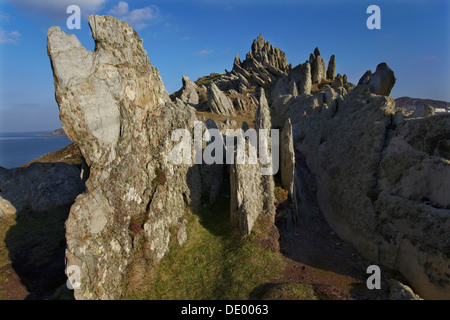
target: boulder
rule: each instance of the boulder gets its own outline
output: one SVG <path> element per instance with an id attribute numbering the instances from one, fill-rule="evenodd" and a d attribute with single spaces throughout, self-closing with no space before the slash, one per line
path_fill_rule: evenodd
<path id="1" fill-rule="evenodd" d="M 396 81 L 396 79 L 393 72 L 386 63 L 383 62 L 378 65 L 374 74 L 370 70 L 365 73 L 361 78 L 357 84 L 364 84 L 369 86 L 371 92 L 375 94 L 380 95 L 389 96 L 390 93 Z"/>
<path id="2" fill-rule="evenodd" d="M 183 75 L 182 78 L 183 87 L 181 88 L 182 92 L 180 98 L 183 101 L 194 106 L 198 104 L 199 103 L 198 86 L 186 76 Z"/>
<path id="3" fill-rule="evenodd" d="M 0 168 L 0 209 L 5 215 L 19 214 L 26 209 L 28 209 L 39 212 L 46 212 L 58 207 L 72 204 L 77 196 L 84 191 L 84 184 L 80 176 L 80 171 L 77 167 L 63 163 L 33 163 L 28 166 L 10 169 Z"/>
<path id="4" fill-rule="evenodd" d="M 434 109 L 433 107 L 425 103 L 422 103 L 415 107 L 413 114 L 410 116 L 413 118 L 418 118 L 432 116 L 435 114 Z"/>

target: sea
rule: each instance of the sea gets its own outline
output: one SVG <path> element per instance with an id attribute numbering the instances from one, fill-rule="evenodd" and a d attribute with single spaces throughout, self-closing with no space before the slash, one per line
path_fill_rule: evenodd
<path id="1" fill-rule="evenodd" d="M 72 143 L 68 137 L 64 136 L 36 136 L 40 134 L 50 134 L 52 131 L 44 132 L 30 132 L 8 133 L 0 133 L 0 166 L 8 169 L 21 166 L 50 152 L 56 151 Z"/>

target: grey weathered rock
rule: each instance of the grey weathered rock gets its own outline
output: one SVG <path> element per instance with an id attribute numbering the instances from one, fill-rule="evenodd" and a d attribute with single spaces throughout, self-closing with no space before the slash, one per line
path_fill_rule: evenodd
<path id="1" fill-rule="evenodd" d="M 289 117 L 286 121 L 281 134 L 280 149 L 280 163 L 281 181 L 284 188 L 288 190 L 289 194 L 292 198 L 294 194 L 294 187 L 295 165 L 295 153 L 293 139 L 292 129 L 292 125 Z"/>
<path id="2" fill-rule="evenodd" d="M 269 65 L 278 70 L 284 73 L 288 73 L 289 69 L 287 62 L 285 53 L 278 48 L 273 47 L 270 43 L 264 40 L 261 33 L 256 40 L 252 43 L 251 51 L 243 62 L 242 65 L 245 69 L 249 69 L 254 71 L 258 71 L 259 66 L 267 66 Z"/>
<path id="3" fill-rule="evenodd" d="M 255 119 L 255 129 L 258 135 L 258 156 L 261 163 L 262 169 L 266 173 L 261 178 L 261 182 L 263 193 L 262 192 L 263 212 L 274 222 L 275 212 L 274 189 L 275 187 L 273 177 L 272 164 L 273 159 L 271 157 L 272 153 L 276 151 L 271 149 L 272 143 L 270 135 L 270 129 L 272 128 L 272 124 L 269 106 L 263 88 L 261 88 L 259 106 L 256 112 Z M 267 130 L 268 133 L 267 146 L 264 147 L 261 139 L 262 131 L 260 130 Z M 270 163 L 266 164 L 264 158 L 265 156 Z"/>
<path id="4" fill-rule="evenodd" d="M 372 93 L 379 95 L 389 96 L 390 93 L 396 81 L 396 79 L 393 72 L 386 63 L 380 63 L 377 67 L 376 72 L 372 74 L 373 73 L 369 70 L 362 76 L 358 83 L 359 84 L 364 84 L 368 85 Z"/>
<path id="5" fill-rule="evenodd" d="M 257 109 L 255 117 L 255 130 L 264 129 L 271 129 L 271 121 L 270 110 L 265 93 L 264 89 L 262 88 L 261 87 L 260 93 L 260 97 L 258 109 Z"/>
<path id="6" fill-rule="evenodd" d="M 339 88 L 344 86 L 344 80 L 341 74 L 338 73 L 333 81 L 332 86 L 334 88 Z"/>
<path id="7" fill-rule="evenodd" d="M 303 64 L 301 64 L 296 67 L 290 71 L 289 76 L 289 80 L 293 81 L 296 83 L 298 91 L 298 95 L 306 94 L 310 94 L 311 92 L 312 79 L 311 76 L 311 67 L 309 62 L 308 61 Z"/>
<path id="8" fill-rule="evenodd" d="M 448 140 L 449 116 L 437 116 L 396 121 L 396 126 L 392 126 L 395 111 L 393 98 L 372 94 L 367 86 L 360 85 L 354 88 L 346 96 L 336 98 L 329 108 L 323 108 L 315 96 L 309 98 L 300 96 L 289 100 L 279 109 L 285 119 L 291 118 L 297 158 L 304 159 L 303 168 L 297 174 L 307 174 L 296 180 L 312 179 L 308 185 L 314 186 L 314 194 L 321 212 L 329 224 L 342 239 L 356 248 L 360 254 L 384 268 L 400 272 L 422 298 L 448 298 L 449 286 L 447 273 L 449 240 L 446 235 L 450 229 L 450 213 L 447 193 L 450 188 Z M 307 220 L 306 215 L 320 214 L 303 207 L 311 196 L 301 183 L 296 187 L 298 200 L 300 220 Z"/>
<path id="9" fill-rule="evenodd" d="M 336 68 L 335 55 L 332 55 L 330 58 L 326 74 L 327 75 L 327 79 L 332 80 L 334 80 Z"/>
<path id="10" fill-rule="evenodd" d="M 180 99 L 185 102 L 192 105 L 196 105 L 199 103 L 198 86 L 186 76 L 182 75 L 182 81 L 183 85 L 181 94 Z"/>
<path id="11" fill-rule="evenodd" d="M 241 233 L 246 234 L 250 233 L 257 218 L 263 211 L 263 203 L 262 198 L 263 192 L 261 182 L 260 166 L 257 164 L 238 164 L 235 157 L 235 163 L 230 166 L 230 218 L 232 225 L 239 227 Z M 252 148 L 250 144 L 248 148 Z"/>
<path id="12" fill-rule="evenodd" d="M 396 280 L 393 279 L 389 281 L 389 299 L 392 300 L 423 300 L 416 294 L 415 294 L 411 288 L 407 286 Z"/>
<path id="13" fill-rule="evenodd" d="M 62 163 L 33 163 L 28 166 L 10 169 L 5 169 L 0 166 L 0 209 L 5 215 L 19 214 L 26 209 L 41 212 L 49 211 L 55 208 L 72 204 L 77 196 L 84 191 L 84 184 L 80 177 L 80 171 L 77 167 Z"/>
<path id="14" fill-rule="evenodd" d="M 326 79 L 326 70 L 325 63 L 323 59 L 320 55 L 320 53 L 317 47 L 316 47 L 314 51 L 314 54 L 311 54 L 310 61 L 309 61 L 311 65 L 311 80 L 313 84 L 317 84 L 321 83 L 322 80 Z"/>
<path id="15" fill-rule="evenodd" d="M 411 117 L 414 118 L 418 118 L 431 116 L 435 114 L 434 112 L 434 108 L 431 106 L 427 104 L 424 103 L 419 105 L 414 109 L 413 115 L 412 113 Z"/>
<path id="16" fill-rule="evenodd" d="M 290 94 L 294 96 L 294 97 L 299 95 L 299 92 L 298 91 L 296 82 L 292 81 L 290 81 L 288 87 L 289 85 L 289 90 Z"/>
<path id="17" fill-rule="evenodd" d="M 64 129 L 71 140 L 77 143 L 90 169 L 90 176 L 86 182 L 87 192 L 79 196 L 71 209 L 66 225 L 67 251 L 67 266 L 76 265 L 82 270 L 81 287 L 74 292 L 77 299 L 112 299 L 122 296 L 126 283 L 126 272 L 138 250 L 142 250 L 149 264 L 157 263 L 168 249 L 171 226 L 177 226 L 182 219 L 186 205 L 197 206 L 200 199 L 200 193 L 194 186 L 201 182 L 198 167 L 186 164 L 173 164 L 171 150 L 175 144 L 170 135 L 175 129 L 186 128 L 191 131 L 196 117 L 191 108 L 186 108 L 184 104 L 172 103 L 156 68 L 152 66 L 136 32 L 126 23 L 109 16 L 93 16 L 88 17 L 96 47 L 94 53 L 85 49 L 74 35 L 67 35 L 58 27 L 49 28 L 47 45 L 54 76 L 56 97 L 60 110 L 60 118 Z M 129 229 L 134 221 L 146 221 L 131 233 Z"/>
<path id="18" fill-rule="evenodd" d="M 250 143 L 245 144 L 247 155 L 254 151 L 257 156 L 257 163 L 251 163 L 247 162 L 242 163 L 238 163 L 238 158 L 235 153 L 234 164 L 230 165 L 230 216 L 232 224 L 239 227 L 242 234 L 249 234 L 251 231 L 255 222 L 260 214 L 264 214 L 273 222 L 275 217 L 274 192 L 274 186 L 273 175 L 262 174 L 272 164 L 265 164 L 263 160 L 264 155 L 261 152 L 261 139 L 262 129 L 271 129 L 270 111 L 263 88 L 261 89 L 260 102 L 255 120 L 255 126 L 258 142 L 258 150 Z M 270 137 L 268 146 L 265 150 L 265 155 L 270 155 Z M 249 126 L 243 124 L 244 129 Z"/>
<path id="19" fill-rule="evenodd" d="M 358 83 L 358 85 L 368 85 L 371 77 L 373 73 L 372 72 L 371 70 L 367 70 L 360 79 Z"/>
<path id="20" fill-rule="evenodd" d="M 234 115 L 234 110 L 233 105 L 230 99 L 218 88 L 214 82 L 212 82 L 208 89 L 208 105 L 211 111 L 211 112 L 220 114 L 229 115 Z"/>
<path id="21" fill-rule="evenodd" d="M 331 87 L 329 87 L 325 89 L 324 94 L 324 102 L 329 106 L 331 106 L 331 103 L 338 97 L 338 93 Z"/>

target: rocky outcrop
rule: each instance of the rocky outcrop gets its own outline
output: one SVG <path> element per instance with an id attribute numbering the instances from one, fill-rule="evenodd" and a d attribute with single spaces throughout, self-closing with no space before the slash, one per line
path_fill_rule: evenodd
<path id="1" fill-rule="evenodd" d="M 183 88 L 182 86 L 181 92 L 180 99 L 185 102 L 194 106 L 198 104 L 199 103 L 198 86 L 186 76 L 183 75 L 182 78 Z"/>
<path id="2" fill-rule="evenodd" d="M 191 187 L 201 182 L 198 168 L 186 164 L 176 165 L 172 163 L 170 151 L 174 144 L 170 135 L 175 129 L 188 128 L 191 132 L 196 118 L 191 108 L 172 103 L 156 68 L 152 66 L 142 45 L 142 41 L 130 26 L 111 16 L 89 16 L 89 21 L 96 47 L 94 52 L 86 50 L 74 35 L 66 35 L 59 27 L 51 27 L 48 33 L 48 51 L 54 75 L 56 97 L 60 110 L 60 116 L 63 127 L 70 139 L 77 143 L 90 169 L 90 176 L 86 182 L 87 192 L 79 196 L 72 207 L 66 224 L 67 266 L 75 265 L 81 269 L 81 286 L 74 291 L 76 299 L 111 299 L 119 297 L 124 291 L 126 271 L 132 262 L 136 252 L 143 252 L 150 265 L 156 263 L 167 252 L 172 229 L 180 225 L 186 205 L 197 206 L 200 199 L 200 193 Z"/>
<path id="3" fill-rule="evenodd" d="M 335 55 L 332 55 L 330 58 L 328 65 L 327 72 L 326 71 L 327 79 L 330 80 L 334 80 L 336 69 Z"/>
<path id="4" fill-rule="evenodd" d="M 39 212 L 51 211 L 52 209 L 72 204 L 77 196 L 84 191 L 84 184 L 81 179 L 80 175 L 80 171 L 77 167 L 63 163 L 33 163 L 26 167 L 10 169 L 5 169 L 0 166 L 0 216 L 18 214 L 27 209 Z"/>
<path id="5" fill-rule="evenodd" d="M 358 83 L 361 84 L 368 85 L 372 93 L 379 95 L 389 96 L 392 89 L 396 81 L 396 79 L 393 72 L 386 63 L 380 63 L 377 67 L 376 72 L 372 74 L 373 73 L 369 70 L 362 76 Z"/>
<path id="6" fill-rule="evenodd" d="M 449 239 L 442 230 L 450 230 L 448 201 L 444 195 L 450 190 L 448 184 L 449 157 L 447 145 L 447 116 L 437 116 L 414 119 L 394 120 L 395 111 L 393 99 L 382 95 L 374 95 L 366 84 L 360 84 L 343 96 L 336 97 L 330 105 L 323 105 L 319 95 L 292 98 L 279 108 L 285 119 L 291 118 L 297 159 L 303 167 L 297 170 L 297 179 L 312 179 L 317 202 L 324 217 L 337 234 L 367 258 L 388 270 L 395 270 L 403 275 L 422 298 L 448 299 L 449 278 L 446 272 L 449 256 Z M 309 220 L 305 215 L 318 213 L 308 211 L 303 205 L 310 195 L 305 192 L 305 186 L 296 181 L 300 221 Z M 429 133 L 425 128 L 432 128 Z"/>
<path id="7" fill-rule="evenodd" d="M 309 62 L 311 66 L 311 78 L 312 84 L 318 84 L 322 82 L 322 80 L 326 79 L 327 75 L 325 64 L 325 63 L 322 57 L 321 57 L 319 49 L 316 47 L 313 53 L 310 55 Z"/>
<path id="8" fill-rule="evenodd" d="M 298 91 L 298 95 L 306 94 L 310 94 L 311 92 L 312 79 L 311 74 L 311 67 L 309 62 L 305 62 L 304 64 L 301 64 L 296 67 L 289 73 L 288 77 L 290 81 L 293 81 L 296 85 Z"/>
<path id="9" fill-rule="evenodd" d="M 236 55 L 232 71 L 198 79 L 196 87 L 186 79 L 180 97 L 171 102 L 157 70 L 151 64 L 138 36 L 127 24 L 110 17 L 91 16 L 89 20 L 96 45 L 94 53 L 84 49 L 75 36 L 66 34 L 54 26 L 48 33 L 48 50 L 54 74 L 56 96 L 64 130 L 79 147 L 90 173 L 86 192 L 78 196 L 66 223 L 67 262 L 81 269 L 81 287 L 75 290 L 76 299 L 110 299 L 120 297 L 126 285 L 127 270 L 137 261 L 146 266 L 155 266 L 175 242 L 181 245 L 187 238 L 186 206 L 197 207 L 203 197 L 205 206 L 214 202 L 222 185 L 225 168 L 230 170 L 230 220 L 244 234 L 249 234 L 260 214 L 267 215 L 273 223 L 275 215 L 273 169 L 270 157 L 273 152 L 281 152 L 281 179 L 292 200 L 295 219 L 307 223 L 314 220 L 314 215 L 322 215 L 337 235 L 371 261 L 389 271 L 400 272 L 418 294 L 426 298 L 449 298 L 450 282 L 448 278 L 450 205 L 448 198 L 450 188 L 449 115 L 440 115 L 411 118 L 395 110 L 393 99 L 388 96 L 395 82 L 393 71 L 383 62 L 374 73 L 368 70 L 356 87 L 347 81 L 347 77 L 336 73 L 333 55 L 327 70 L 317 47 L 308 61 L 292 69 L 282 51 L 273 47 L 259 35 L 243 63 Z M 198 105 L 206 105 L 209 111 L 229 116 L 235 115 L 235 110 L 248 112 L 256 107 L 255 126 L 256 147 L 250 136 L 231 135 L 235 142 L 234 163 L 228 167 L 212 165 L 205 160 L 196 164 L 174 163 L 171 151 L 178 142 L 190 146 L 190 141 L 172 141 L 173 130 L 186 128 L 191 136 L 197 128 L 204 134 L 219 126 L 213 121 L 195 122 L 195 91 L 198 96 Z M 223 151 L 224 132 L 213 139 L 202 139 L 201 151 L 219 144 L 214 154 Z M 256 154 L 256 163 L 241 162 L 236 148 L 244 144 L 247 152 Z M 283 128 L 281 146 L 276 144 L 278 137 L 273 135 L 264 140 L 266 129 Z M 235 118 L 219 122 L 221 129 L 238 127 Z M 2 201 L 3 214 L 9 213 L 9 204 Z M 245 121 L 241 127 L 249 129 Z"/>
<path id="10" fill-rule="evenodd" d="M 251 49 L 251 52 L 248 53 L 245 60 L 242 63 L 242 67 L 254 71 L 259 71 L 259 66 L 266 67 L 273 67 L 270 69 L 274 69 L 275 73 L 278 72 L 288 73 L 289 67 L 287 62 L 285 53 L 278 48 L 273 47 L 268 41 L 264 40 L 264 39 L 261 33 L 253 42 Z"/>
<path id="11" fill-rule="evenodd" d="M 234 115 L 234 110 L 233 105 L 230 99 L 218 88 L 213 81 L 208 89 L 208 105 L 211 112 L 219 114 L 230 115 Z"/>

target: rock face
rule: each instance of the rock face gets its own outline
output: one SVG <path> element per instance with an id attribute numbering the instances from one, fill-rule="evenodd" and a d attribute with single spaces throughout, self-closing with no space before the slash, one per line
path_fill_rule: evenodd
<path id="1" fill-rule="evenodd" d="M 28 166 L 22 168 L 6 169 L 0 167 L 0 216 L 5 215 L 19 214 L 25 209 L 30 209 L 34 211 L 41 212 L 49 211 L 53 208 L 61 207 L 73 203 L 76 197 L 84 191 L 84 185 L 80 177 L 80 171 L 77 167 L 61 163 L 33 163 Z"/>
<path id="2" fill-rule="evenodd" d="M 372 74 L 370 70 L 365 73 L 359 81 L 359 84 L 367 84 L 369 87 L 371 92 L 375 94 L 380 95 L 389 96 L 392 89 L 395 84 L 396 80 L 394 73 L 389 67 L 386 63 L 380 63 L 377 67 L 376 72 Z"/>
<path id="3" fill-rule="evenodd" d="M 323 105 L 319 95 L 292 98 L 279 108 L 285 119 L 290 118 L 292 122 L 296 159 L 303 167 L 297 170 L 297 179 L 311 179 L 320 210 L 329 224 L 340 237 L 355 248 L 365 257 L 386 269 L 398 271 L 405 277 L 420 296 L 425 298 L 448 299 L 450 282 L 448 278 L 449 244 L 450 216 L 448 196 L 449 188 L 448 115 L 394 121 L 395 105 L 392 98 L 373 94 L 367 85 L 362 83 L 343 96 L 338 96 L 329 105 Z M 297 195 L 299 204 L 299 218 L 303 221 L 308 220 L 307 214 L 316 214 L 303 206 L 309 195 L 304 192 L 304 185 L 298 181 Z"/>
<path id="4" fill-rule="evenodd" d="M 56 97 L 60 110 L 60 117 L 65 131 L 71 140 L 77 143 L 90 169 L 90 176 L 86 182 L 87 192 L 79 196 L 72 207 L 66 224 L 67 266 L 75 265 L 81 269 L 81 286 L 74 291 L 76 299 L 112 299 L 120 296 L 124 291 L 126 271 L 137 251 L 142 250 L 149 264 L 156 263 L 167 251 L 171 234 L 168 228 L 181 225 L 186 204 L 197 206 L 201 194 L 191 186 L 201 182 L 199 170 L 189 164 L 174 165 L 171 161 L 170 151 L 175 143 L 170 140 L 172 130 L 183 128 L 192 129 L 196 118 L 191 109 L 172 103 L 156 68 L 152 66 L 142 45 L 142 41 L 130 26 L 111 16 L 89 16 L 89 21 L 96 47 L 94 52 L 86 50 L 74 35 L 67 35 L 57 27 L 49 28 L 47 45 L 54 76 Z"/>
<path id="5" fill-rule="evenodd" d="M 213 81 L 208 89 L 208 105 L 211 112 L 220 114 L 229 115 L 234 115 L 234 110 L 233 105 L 230 99 L 218 88 Z"/>

